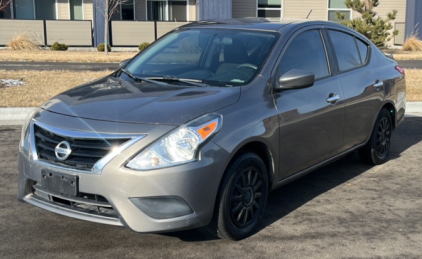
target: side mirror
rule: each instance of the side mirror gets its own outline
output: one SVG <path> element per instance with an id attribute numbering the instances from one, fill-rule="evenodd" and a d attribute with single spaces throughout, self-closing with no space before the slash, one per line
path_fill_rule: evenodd
<path id="1" fill-rule="evenodd" d="M 313 85 L 315 81 L 315 76 L 313 73 L 306 71 L 297 69 L 294 69 L 290 70 L 284 74 L 279 78 L 279 85 L 276 85 L 274 89 L 278 90 L 297 89 L 309 87 Z"/>
<path id="2" fill-rule="evenodd" d="M 132 59 L 127 59 L 125 60 L 120 63 L 119 64 L 119 68 L 122 68 L 126 66 L 126 64 Z"/>

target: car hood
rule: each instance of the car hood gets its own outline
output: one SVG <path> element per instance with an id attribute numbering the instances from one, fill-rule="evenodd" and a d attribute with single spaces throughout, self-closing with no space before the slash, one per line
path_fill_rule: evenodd
<path id="1" fill-rule="evenodd" d="M 110 76 L 69 90 L 56 96 L 41 106 L 42 109 L 56 113 L 76 117 L 98 120 L 120 122 L 154 124 L 180 125 L 204 114 L 216 111 L 222 108 L 236 103 L 240 96 L 240 87 L 225 88 L 221 87 L 198 87 L 171 85 L 162 85 L 140 82 L 133 82 L 121 80 Z"/>

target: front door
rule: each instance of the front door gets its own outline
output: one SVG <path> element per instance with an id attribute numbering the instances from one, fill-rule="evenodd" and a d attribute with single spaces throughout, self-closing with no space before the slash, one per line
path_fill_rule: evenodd
<path id="1" fill-rule="evenodd" d="M 310 87 L 301 89 L 285 90 L 274 93 L 274 99 L 279 113 L 280 129 L 280 179 L 281 179 L 311 167 L 338 154 L 343 149 L 344 107 L 341 85 L 337 76 L 332 76 L 329 68 L 327 55 L 321 31 L 317 28 L 300 33 L 292 40 L 279 62 L 279 76 L 292 69 L 306 70 L 315 74 L 315 84 Z"/>

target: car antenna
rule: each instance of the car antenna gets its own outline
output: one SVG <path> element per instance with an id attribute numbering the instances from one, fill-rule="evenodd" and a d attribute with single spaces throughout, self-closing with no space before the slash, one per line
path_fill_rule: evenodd
<path id="1" fill-rule="evenodd" d="M 312 8 L 306 17 L 307 20 L 311 14 L 313 10 Z"/>

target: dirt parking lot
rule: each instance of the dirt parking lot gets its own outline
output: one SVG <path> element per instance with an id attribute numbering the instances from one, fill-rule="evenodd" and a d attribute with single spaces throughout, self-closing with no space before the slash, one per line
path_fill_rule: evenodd
<path id="1" fill-rule="evenodd" d="M 221 240 L 209 240 L 199 230 L 195 230 L 166 234 L 141 234 L 132 232 L 128 229 L 90 223 L 54 214 L 16 200 L 17 181 L 17 152 L 20 133 L 20 126 L 0 126 L 0 258 L 216 258 L 422 258 L 422 117 L 407 117 L 404 124 L 395 131 L 390 156 L 391 160 L 384 165 L 373 167 L 361 164 L 356 153 L 350 155 L 270 194 L 267 210 L 257 232 L 251 238 L 238 242 L 232 242 Z"/>

